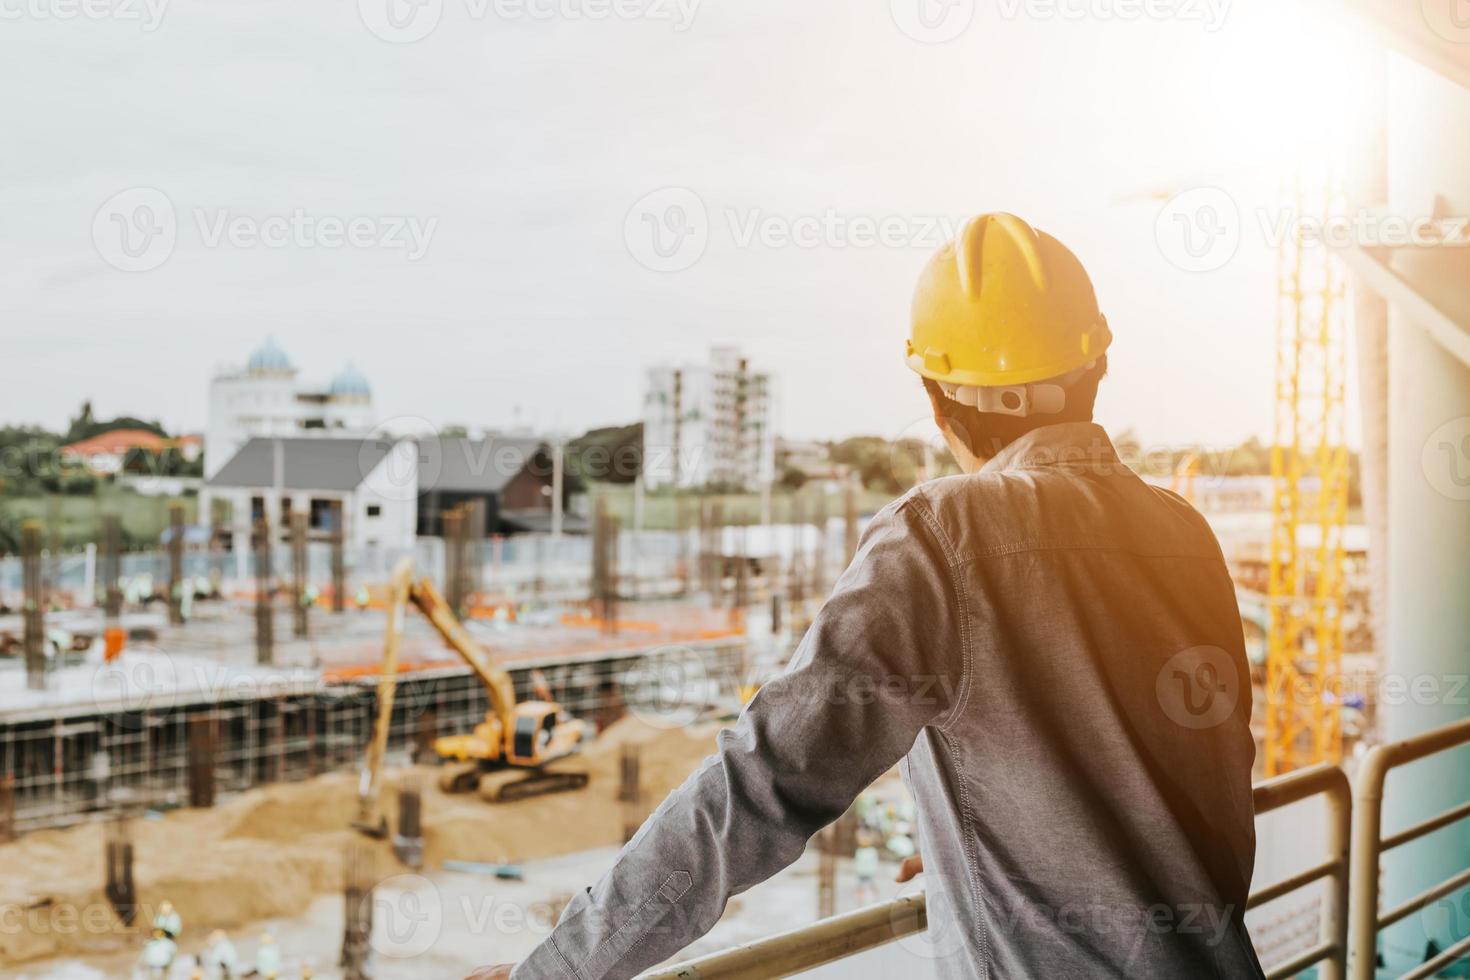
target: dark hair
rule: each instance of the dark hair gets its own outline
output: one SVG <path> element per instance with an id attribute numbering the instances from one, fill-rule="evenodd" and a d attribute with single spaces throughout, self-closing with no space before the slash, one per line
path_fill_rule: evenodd
<path id="1" fill-rule="evenodd" d="M 924 387 L 938 402 L 942 416 L 956 435 L 977 457 L 986 458 L 996 455 L 1005 446 L 1029 432 L 1051 424 L 1091 421 L 1098 385 L 1107 370 L 1107 357 L 1104 353 L 1097 360 L 1094 366 L 1066 391 L 1066 404 L 1060 413 L 1039 414 L 1022 417 L 981 411 L 948 398 L 936 382 L 927 378 L 923 379 Z"/>

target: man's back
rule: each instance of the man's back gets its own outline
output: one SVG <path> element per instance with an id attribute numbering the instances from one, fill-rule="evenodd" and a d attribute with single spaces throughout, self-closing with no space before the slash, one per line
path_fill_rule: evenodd
<path id="1" fill-rule="evenodd" d="M 943 725 L 925 728 L 908 759 L 907 774 L 919 803 L 934 937 L 943 975 L 1014 977 L 1107 976 L 1149 977 L 1254 976 L 1260 973 L 1242 919 L 1254 853 L 1250 776 L 1254 745 L 1249 731 L 1250 687 L 1234 593 L 1216 542 L 1203 520 L 1181 499 L 1148 486 L 1121 465 L 1100 427 L 1081 423 L 1042 428 L 1007 447 L 978 473 L 935 481 L 915 490 L 916 503 L 931 512 L 965 611 L 963 689 Z"/>
<path id="2" fill-rule="evenodd" d="M 945 977 L 1260 977 L 1242 919 L 1253 856 L 1248 679 L 1233 591 L 1213 536 L 1188 506 L 1143 484 L 1120 464 L 1100 427 L 1081 423 L 1043 427 L 1018 439 L 975 475 L 929 483 L 879 511 L 785 672 L 764 685 L 710 758 L 664 801 L 595 886 L 573 897 L 555 930 L 513 973 L 513 977 L 625 978 L 672 955 L 717 923 L 729 899 L 797 860 L 817 830 L 835 820 L 872 781 L 905 758 L 919 808 L 936 966 Z"/>

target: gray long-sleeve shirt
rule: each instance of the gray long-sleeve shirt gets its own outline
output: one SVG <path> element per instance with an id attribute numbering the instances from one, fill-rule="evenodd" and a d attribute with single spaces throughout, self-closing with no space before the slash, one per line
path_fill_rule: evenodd
<path id="1" fill-rule="evenodd" d="M 1204 521 L 1180 497 L 1144 484 L 1121 463 L 1100 426 L 1071 422 L 1042 428 L 1012 443 L 977 473 L 927 482 L 878 513 L 784 675 L 766 683 L 710 758 L 659 806 L 601 881 L 572 900 L 553 932 L 512 975 L 525 978 L 623 978 L 669 958 L 718 922 L 728 899 L 796 861 L 812 835 L 841 815 L 860 791 L 901 759 L 918 805 L 935 964 L 941 977 L 1260 977 L 1261 971 L 1242 920 L 1253 862 L 1251 691 L 1235 594 L 1217 543 Z"/>

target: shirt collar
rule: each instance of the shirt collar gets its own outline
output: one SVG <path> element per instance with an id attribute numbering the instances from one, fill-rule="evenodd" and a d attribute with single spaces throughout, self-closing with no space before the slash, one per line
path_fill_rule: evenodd
<path id="1" fill-rule="evenodd" d="M 1067 466 L 1102 472 L 1126 471 L 1104 428 L 1092 422 L 1066 422 L 1041 427 L 1023 435 L 1009 444 L 982 466 L 979 472 L 995 472 L 1053 466 Z"/>

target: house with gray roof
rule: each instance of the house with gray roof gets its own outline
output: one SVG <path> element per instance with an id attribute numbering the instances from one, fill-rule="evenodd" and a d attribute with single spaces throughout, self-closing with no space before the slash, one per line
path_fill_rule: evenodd
<path id="1" fill-rule="evenodd" d="M 543 440 L 528 437 L 456 438 L 350 438 L 323 436 L 284 438 L 261 437 L 251 439 L 207 481 L 202 492 L 201 513 L 210 514 L 213 499 L 229 502 L 235 548 L 248 548 L 250 528 L 263 518 L 284 535 L 286 514 L 304 511 L 313 534 L 329 533 L 340 521 L 349 548 L 410 548 L 417 536 L 442 536 L 444 512 L 475 499 L 485 503 L 486 535 L 547 530 L 552 509 L 553 467 L 550 446 Z M 562 484 L 567 498 L 581 487 L 569 474 Z M 568 515 L 566 530 L 576 530 L 580 520 Z"/>

